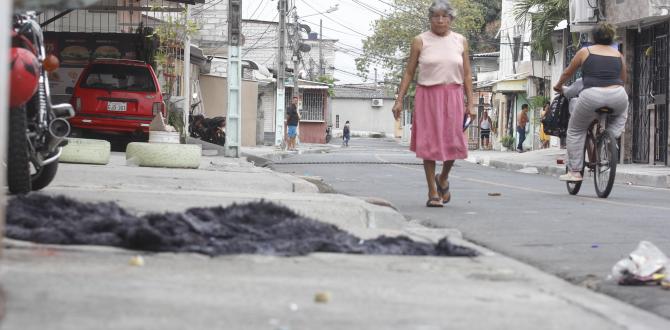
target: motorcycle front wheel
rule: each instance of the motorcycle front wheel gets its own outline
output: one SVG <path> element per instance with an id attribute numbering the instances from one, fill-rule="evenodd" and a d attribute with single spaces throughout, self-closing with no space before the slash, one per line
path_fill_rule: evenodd
<path id="1" fill-rule="evenodd" d="M 9 134 L 7 154 L 7 181 L 10 194 L 24 194 L 31 191 L 31 183 L 30 166 L 29 162 L 27 133 L 26 110 L 25 106 L 10 109 L 9 128 Z"/>

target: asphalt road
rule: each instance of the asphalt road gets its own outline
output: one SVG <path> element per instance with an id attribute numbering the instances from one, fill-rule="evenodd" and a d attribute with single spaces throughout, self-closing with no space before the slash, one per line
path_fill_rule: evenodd
<path id="1" fill-rule="evenodd" d="M 458 161 L 453 169 L 450 177 L 452 200 L 445 208 L 426 208 L 427 190 L 421 160 L 416 158 L 407 148 L 390 139 L 359 139 L 353 138 L 349 148 L 334 149 L 331 153 L 294 155 L 272 165 L 273 170 L 299 175 L 318 176 L 340 193 L 356 196 L 375 196 L 390 200 L 407 218 L 418 219 L 427 226 L 457 228 L 469 240 L 563 278 L 573 283 L 594 289 L 670 319 L 670 293 L 657 286 L 620 286 L 607 279 L 613 265 L 633 251 L 641 239 L 650 241 L 670 255 L 670 190 L 620 185 L 615 185 L 609 199 L 600 199 L 596 197 L 592 179 L 585 181 L 578 196 L 568 195 L 564 184 L 555 177 L 506 171 Z M 497 192 L 500 196 L 489 196 Z"/>

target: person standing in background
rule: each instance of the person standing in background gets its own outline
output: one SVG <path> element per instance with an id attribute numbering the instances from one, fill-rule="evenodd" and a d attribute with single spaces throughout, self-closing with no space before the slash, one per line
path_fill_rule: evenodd
<path id="1" fill-rule="evenodd" d="M 548 148 L 549 146 L 550 140 L 550 136 L 544 133 L 544 127 L 542 123 L 540 123 L 540 136 L 539 134 L 541 144 L 541 148 Z M 550 113 L 550 102 L 546 101 L 544 105 L 543 109 L 541 113 L 541 121 L 544 120 L 545 116 Z"/>
<path id="2" fill-rule="evenodd" d="M 517 151 L 521 153 L 523 152 L 523 143 L 526 138 L 526 125 L 529 120 L 527 112 L 529 108 L 528 104 L 523 104 L 521 113 L 519 113 L 517 120 L 517 124 L 518 142 Z"/>
<path id="3" fill-rule="evenodd" d="M 480 133 L 480 138 L 482 142 L 482 147 L 485 151 L 489 149 L 490 134 L 492 125 L 491 119 L 488 115 L 488 111 L 484 110 L 481 118 L 479 123 Z"/>
<path id="4" fill-rule="evenodd" d="M 347 121 L 346 122 L 343 129 L 343 146 L 348 147 L 348 145 L 350 138 L 350 133 L 351 135 L 350 128 L 350 123 L 351 122 Z"/>
<path id="5" fill-rule="evenodd" d="M 288 138 L 287 149 L 290 151 L 296 151 L 295 142 L 296 144 L 297 130 L 300 119 L 300 115 L 297 109 L 298 97 L 293 97 L 292 101 L 287 110 L 286 115 L 286 122 L 288 129 Z"/>

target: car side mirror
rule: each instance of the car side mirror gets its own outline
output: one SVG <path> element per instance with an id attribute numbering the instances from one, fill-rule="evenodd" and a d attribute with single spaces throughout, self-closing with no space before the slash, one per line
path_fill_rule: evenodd
<path id="1" fill-rule="evenodd" d="M 65 92 L 67 94 L 73 94 L 74 90 L 74 88 L 72 87 L 66 87 Z"/>

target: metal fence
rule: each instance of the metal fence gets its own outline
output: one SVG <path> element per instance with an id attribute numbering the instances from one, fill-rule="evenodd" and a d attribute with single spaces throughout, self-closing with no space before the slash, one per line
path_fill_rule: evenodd
<path id="1" fill-rule="evenodd" d="M 58 10 L 46 10 L 38 16 L 40 24 L 44 25 L 43 30 L 54 32 L 121 33 L 134 33 L 144 27 L 155 27 L 165 21 L 170 17 L 176 17 L 183 14 L 184 8 L 180 4 L 164 0 L 146 0 L 130 1 L 102 0 L 86 8 L 62 11 Z"/>

